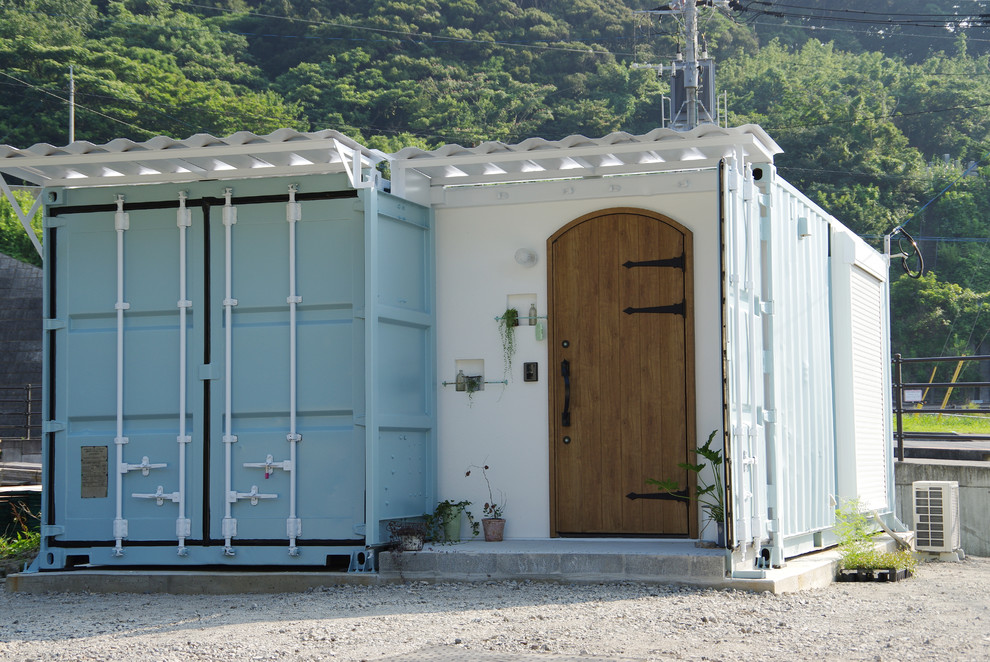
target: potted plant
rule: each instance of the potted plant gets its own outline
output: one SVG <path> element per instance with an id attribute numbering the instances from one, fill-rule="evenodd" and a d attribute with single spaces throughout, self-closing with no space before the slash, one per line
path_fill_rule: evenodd
<path id="1" fill-rule="evenodd" d="M 468 395 L 469 406 L 473 406 L 473 396 L 477 391 L 481 390 L 482 382 L 482 376 L 477 375 L 475 376 L 465 376 L 465 389 Z"/>
<path id="2" fill-rule="evenodd" d="M 427 524 L 423 521 L 397 520 L 389 523 L 387 527 L 391 535 L 392 540 L 399 551 L 420 551 L 423 547 L 427 532 Z"/>
<path id="3" fill-rule="evenodd" d="M 679 490 L 679 481 L 672 479 L 660 480 L 649 478 L 646 482 L 675 497 L 687 501 L 694 499 L 701 505 L 705 515 L 705 521 L 702 530 L 713 521 L 717 526 L 717 543 L 720 547 L 725 545 L 724 532 L 725 513 L 724 502 L 725 498 L 722 473 L 723 469 L 723 455 L 721 449 L 713 449 L 711 445 L 718 431 L 714 430 L 702 446 L 694 450 L 702 461 L 697 464 L 685 463 L 678 463 L 679 467 L 697 475 L 697 490 L 693 497 Z M 702 472 L 707 466 L 711 467 L 713 478 L 711 483 L 706 482 Z"/>
<path id="4" fill-rule="evenodd" d="M 903 549 L 893 552 L 877 550 L 873 537 L 875 533 L 869 523 L 869 517 L 861 511 L 860 499 L 846 499 L 836 510 L 836 519 L 835 532 L 839 542 L 840 558 L 838 564 L 837 581 L 896 581 L 910 576 L 918 563 L 909 549 Z"/>
<path id="5" fill-rule="evenodd" d="M 491 468 L 486 464 L 480 467 L 473 465 L 466 471 L 465 476 L 470 476 L 472 468 L 481 469 L 489 494 L 489 498 L 482 508 L 485 516 L 482 521 L 486 542 L 497 542 L 503 540 L 505 521 L 503 515 L 505 504 L 504 494 L 501 494 L 501 500 L 495 500 L 487 471 Z"/>
<path id="6" fill-rule="evenodd" d="M 519 323 L 519 316 L 518 311 L 514 308 L 507 308 L 498 320 L 498 326 L 503 352 L 504 374 L 511 377 L 511 372 L 512 360 L 516 349 L 515 338 L 515 328 Z"/>
<path id="7" fill-rule="evenodd" d="M 459 542 L 463 516 L 467 516 L 473 535 L 478 535 L 479 524 L 474 520 L 471 512 L 466 509 L 471 505 L 470 501 L 464 500 L 456 502 L 449 499 L 438 503 L 432 515 L 427 516 L 427 527 L 431 539 L 448 543 Z"/>

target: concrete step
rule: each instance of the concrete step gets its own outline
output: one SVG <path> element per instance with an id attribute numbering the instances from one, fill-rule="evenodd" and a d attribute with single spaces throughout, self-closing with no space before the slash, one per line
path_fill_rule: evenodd
<path id="1" fill-rule="evenodd" d="M 515 580 L 586 582 L 617 582 L 626 581 L 704 585 L 718 585 L 724 581 L 726 570 L 726 550 L 696 547 L 694 542 L 643 540 L 590 540 L 552 539 L 548 540 L 511 540 L 494 543 L 471 541 L 448 545 L 428 544 L 419 552 L 388 551 L 379 555 L 379 574 L 384 579 L 437 581 L 454 580 L 458 581 Z"/>

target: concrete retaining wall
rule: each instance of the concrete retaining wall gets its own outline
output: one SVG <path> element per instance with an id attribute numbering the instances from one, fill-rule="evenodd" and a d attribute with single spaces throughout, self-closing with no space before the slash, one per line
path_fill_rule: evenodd
<path id="1" fill-rule="evenodd" d="M 11 463 L 35 463 L 40 465 L 42 461 L 41 446 L 41 439 L 35 439 L 27 440 L 23 439 L 0 439 L 0 461 Z"/>
<path id="2" fill-rule="evenodd" d="M 967 555 L 990 557 L 990 462 L 913 459 L 895 463 L 895 480 L 898 518 L 910 528 L 914 527 L 911 503 L 911 486 L 914 481 L 958 481 L 960 489 L 961 546 Z"/>

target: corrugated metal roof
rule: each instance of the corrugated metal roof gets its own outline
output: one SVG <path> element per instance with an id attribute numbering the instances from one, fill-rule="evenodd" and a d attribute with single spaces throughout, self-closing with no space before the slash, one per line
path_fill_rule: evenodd
<path id="1" fill-rule="evenodd" d="M 283 128 L 265 136 L 243 131 L 224 138 L 201 133 L 180 141 L 160 136 L 140 143 L 120 138 L 101 145 L 79 140 L 61 148 L 42 143 L 23 149 L 0 145 L 0 171 L 33 183 L 48 186 L 93 186 L 190 181 L 205 179 L 229 179 L 300 174 L 347 172 L 354 178 L 356 155 L 362 169 L 387 159 L 401 190 L 406 172 L 414 170 L 429 178 L 432 186 L 456 185 L 626 174 L 710 167 L 732 154 L 753 162 L 771 162 L 781 149 L 760 126 L 749 125 L 733 128 L 704 125 L 686 133 L 662 128 L 638 136 L 619 131 L 595 140 L 576 134 L 555 142 L 534 137 L 515 144 L 487 142 L 471 148 L 449 144 L 432 151 L 409 147 L 389 155 L 365 147 L 334 130 L 305 133 Z"/>
<path id="2" fill-rule="evenodd" d="M 415 170 L 429 178 L 431 186 L 479 184 L 514 181 L 628 174 L 711 167 L 727 156 L 740 156 L 751 162 L 771 163 L 782 150 L 762 128 L 756 125 L 724 128 L 713 125 L 702 125 L 688 132 L 660 128 L 639 136 L 620 131 L 595 140 L 577 134 L 555 142 L 534 137 L 512 145 L 499 142 L 487 142 L 472 148 L 449 144 L 431 151 L 410 147 L 390 155 L 393 180 L 403 177 L 402 170 Z"/>
<path id="3" fill-rule="evenodd" d="M 0 146 L 0 171 L 36 184 L 48 186 L 92 186 L 240 178 L 315 173 L 353 172 L 352 161 L 357 154 L 363 168 L 385 159 L 386 155 L 363 146 L 339 132 L 328 130 L 304 133 L 289 129 L 280 129 L 266 136 L 244 131 L 223 138 L 201 133 L 180 141 L 159 135 L 142 143 L 120 138 L 101 145 L 78 140 L 62 148 L 41 142 L 23 150 L 6 145 Z"/>

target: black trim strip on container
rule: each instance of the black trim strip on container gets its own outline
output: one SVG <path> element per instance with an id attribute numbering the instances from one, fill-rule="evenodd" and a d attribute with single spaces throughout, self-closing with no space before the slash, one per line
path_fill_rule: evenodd
<path id="1" fill-rule="evenodd" d="M 112 212 L 118 211 L 116 203 L 55 207 L 49 208 L 49 216 L 54 217 L 66 214 L 74 214 Z M 297 202 L 324 200 L 358 198 L 358 190 L 348 189 L 339 191 L 297 192 L 294 197 Z M 231 204 L 237 206 L 244 205 L 274 203 L 284 203 L 289 201 L 289 194 L 277 194 L 273 195 L 245 196 L 232 196 Z M 163 209 L 179 209 L 179 203 L 177 199 L 139 202 L 125 202 L 123 206 L 124 211 L 133 211 Z M 224 197 L 207 197 L 186 200 L 187 206 L 221 206 L 227 204 Z"/>
<path id="2" fill-rule="evenodd" d="M 212 380 L 200 380 L 203 390 L 202 441 L 203 463 L 202 467 L 203 481 L 203 488 L 201 500 L 202 514 L 202 539 L 208 539 L 211 522 L 209 505 L 211 476 L 210 472 L 211 428 L 211 400 Z M 203 320 L 203 365 L 208 366 L 211 361 L 211 335 L 212 331 L 211 316 L 211 232 L 210 205 L 203 200 L 202 205 L 204 240 L 203 239 L 204 253 L 203 280 L 204 284 L 203 311 L 200 315 Z"/>
<path id="3" fill-rule="evenodd" d="M 48 276 L 48 319 L 53 320 L 57 318 L 57 273 L 56 268 L 57 228 L 48 228 L 46 240 Z M 47 435 L 48 441 L 46 459 L 47 478 L 46 503 L 46 525 L 55 525 L 55 433 L 50 431 Z M 48 406 L 47 417 L 50 422 L 56 420 L 56 347 L 57 331 L 53 329 L 48 331 Z M 54 538 L 49 537 L 48 542 L 50 545 Z"/>

